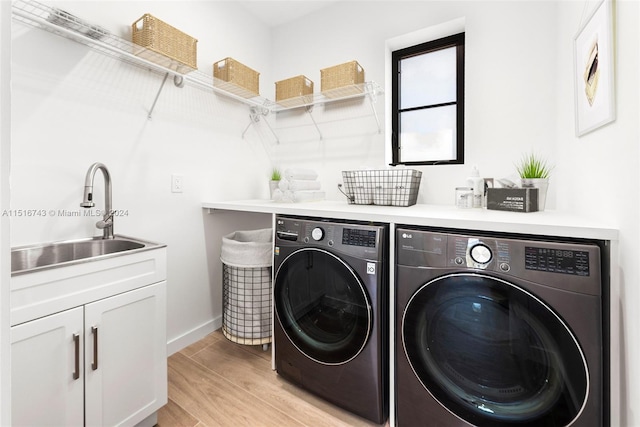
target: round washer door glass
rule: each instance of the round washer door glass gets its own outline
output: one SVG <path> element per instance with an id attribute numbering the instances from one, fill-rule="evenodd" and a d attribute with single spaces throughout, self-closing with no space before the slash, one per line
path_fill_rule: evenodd
<path id="1" fill-rule="evenodd" d="M 457 416 L 476 426 L 556 426 L 569 424 L 580 413 L 587 396 L 588 374 L 584 356 L 570 330 L 554 312 L 536 297 L 513 284 L 488 276 L 466 273 L 441 276 L 425 284 L 412 296 L 405 309 L 402 322 L 402 339 L 406 355 L 413 370 L 423 385 L 440 403 Z"/>
<path id="2" fill-rule="evenodd" d="M 277 318 L 284 331 L 293 344 L 306 356 L 321 363 L 330 364 L 340 364 L 345 363 L 357 356 L 367 342 L 371 330 L 372 310 L 365 288 L 353 270 L 339 258 L 328 252 L 311 248 L 306 248 L 294 252 L 285 259 L 276 273 L 274 287 L 274 301 Z"/>

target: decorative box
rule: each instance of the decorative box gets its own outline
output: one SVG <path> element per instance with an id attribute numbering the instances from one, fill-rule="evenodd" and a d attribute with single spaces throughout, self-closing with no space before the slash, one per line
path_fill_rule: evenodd
<path id="1" fill-rule="evenodd" d="M 538 188 L 487 188 L 487 209 L 492 210 L 497 210 L 517 212 L 533 212 L 538 211 Z"/>

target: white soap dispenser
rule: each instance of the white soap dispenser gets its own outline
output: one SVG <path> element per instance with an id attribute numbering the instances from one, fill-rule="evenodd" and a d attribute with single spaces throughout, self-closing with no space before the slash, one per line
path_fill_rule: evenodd
<path id="1" fill-rule="evenodd" d="M 478 166 L 474 166 L 470 176 L 467 178 L 468 186 L 473 189 L 473 208 L 479 208 L 483 207 L 484 191 L 484 179 L 480 177 L 479 171 L 477 167 Z"/>

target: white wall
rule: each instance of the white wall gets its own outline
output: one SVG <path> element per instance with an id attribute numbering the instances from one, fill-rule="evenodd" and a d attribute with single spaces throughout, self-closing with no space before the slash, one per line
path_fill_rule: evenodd
<path id="1" fill-rule="evenodd" d="M 112 175 L 114 209 L 124 210 L 126 214 L 115 218 L 115 233 L 161 242 L 168 244 L 168 340 L 172 342 L 197 329 L 212 330 L 220 321 L 221 309 L 220 276 L 211 271 L 219 271 L 219 258 L 207 258 L 202 200 L 267 197 L 268 191 L 267 179 L 271 167 L 255 131 L 249 128 L 244 139 L 240 136 L 249 122 L 249 109 L 243 104 L 192 86 L 177 89 L 170 80 L 160 95 L 151 120 L 146 115 L 163 80 L 160 76 L 93 52 L 76 43 L 17 23 L 13 29 L 12 183 L 11 202 L 12 209 L 45 209 L 45 217 L 21 217 L 12 219 L 11 245 L 93 236 L 101 233 L 95 227 L 96 218 L 60 216 L 58 210 L 85 213 L 80 208 L 85 172 L 96 160 L 106 164 Z M 270 77 L 270 42 L 268 28 L 247 16 L 240 7 L 230 2 L 99 2 L 57 3 L 59 7 L 126 37 L 131 23 L 147 11 L 198 38 L 198 61 L 200 70 L 210 73 L 213 62 L 230 55 L 264 73 L 263 82 Z M 170 183 L 173 172 L 184 176 L 184 193 L 170 193 Z M 103 208 L 102 177 L 98 173 L 95 198 L 97 210 Z"/>
<path id="2" fill-rule="evenodd" d="M 10 27 L 11 18 L 10 1 L 0 0 L 0 212 L 9 209 L 10 188 L 9 184 L 11 159 L 10 158 L 10 109 L 11 105 L 10 80 L 10 64 L 11 50 Z M 10 425 L 10 321 L 9 317 L 10 303 L 9 279 L 10 275 L 10 218 L 6 216 L 0 216 L 0 425 Z"/>
<path id="3" fill-rule="evenodd" d="M 640 45 L 640 34 L 638 30 L 640 9 L 637 1 L 619 0 L 615 2 L 616 41 L 615 81 L 616 87 L 616 121 L 580 138 L 575 137 L 574 124 L 573 55 L 573 39 L 598 2 L 562 2 L 559 9 L 557 55 L 558 61 L 556 89 L 558 118 L 557 134 L 558 148 L 558 164 L 554 173 L 559 183 L 557 204 L 559 209 L 578 213 L 610 223 L 620 229 L 619 252 L 620 296 L 613 303 L 613 315 L 621 324 L 621 336 L 611 338 L 620 344 L 619 349 L 614 347 L 612 352 L 620 354 L 611 362 L 621 370 L 621 385 L 611 392 L 620 394 L 620 400 L 614 399 L 613 404 L 621 407 L 621 426 L 640 426 L 640 414 L 636 406 L 640 399 L 640 370 L 637 362 L 640 358 L 640 331 L 637 326 L 640 320 L 636 304 L 640 299 L 640 271 L 638 265 L 640 251 L 638 247 L 640 208 L 639 139 L 640 107 L 639 102 L 640 86 L 638 77 Z"/>

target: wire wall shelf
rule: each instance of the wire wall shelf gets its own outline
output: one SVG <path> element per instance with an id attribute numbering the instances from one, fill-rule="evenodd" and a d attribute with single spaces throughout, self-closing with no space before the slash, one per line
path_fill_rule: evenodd
<path id="1" fill-rule="evenodd" d="M 329 93 L 308 95 L 284 106 L 260 96 L 248 96 L 245 90 L 233 84 L 216 78 L 211 74 L 195 69 L 184 74 L 184 65 L 179 62 L 111 33 L 107 30 L 75 16 L 63 10 L 30 0 L 15 0 L 12 5 L 12 18 L 30 27 L 41 29 L 84 45 L 95 51 L 135 66 L 150 70 L 164 77 L 160 87 L 149 110 L 148 117 L 151 118 L 155 106 L 167 80 L 171 76 L 175 85 L 181 87 L 187 84 L 231 98 L 250 107 L 250 122 L 242 133 L 243 137 L 250 126 L 258 122 L 267 115 L 304 107 L 310 114 L 314 105 L 322 105 L 362 97 L 369 98 L 375 114 L 375 101 L 378 95 L 383 93 L 380 87 L 373 82 L 353 85 L 335 90 Z M 380 133 L 380 124 L 376 115 L 376 122 Z M 277 135 L 270 129 L 277 141 Z"/>

